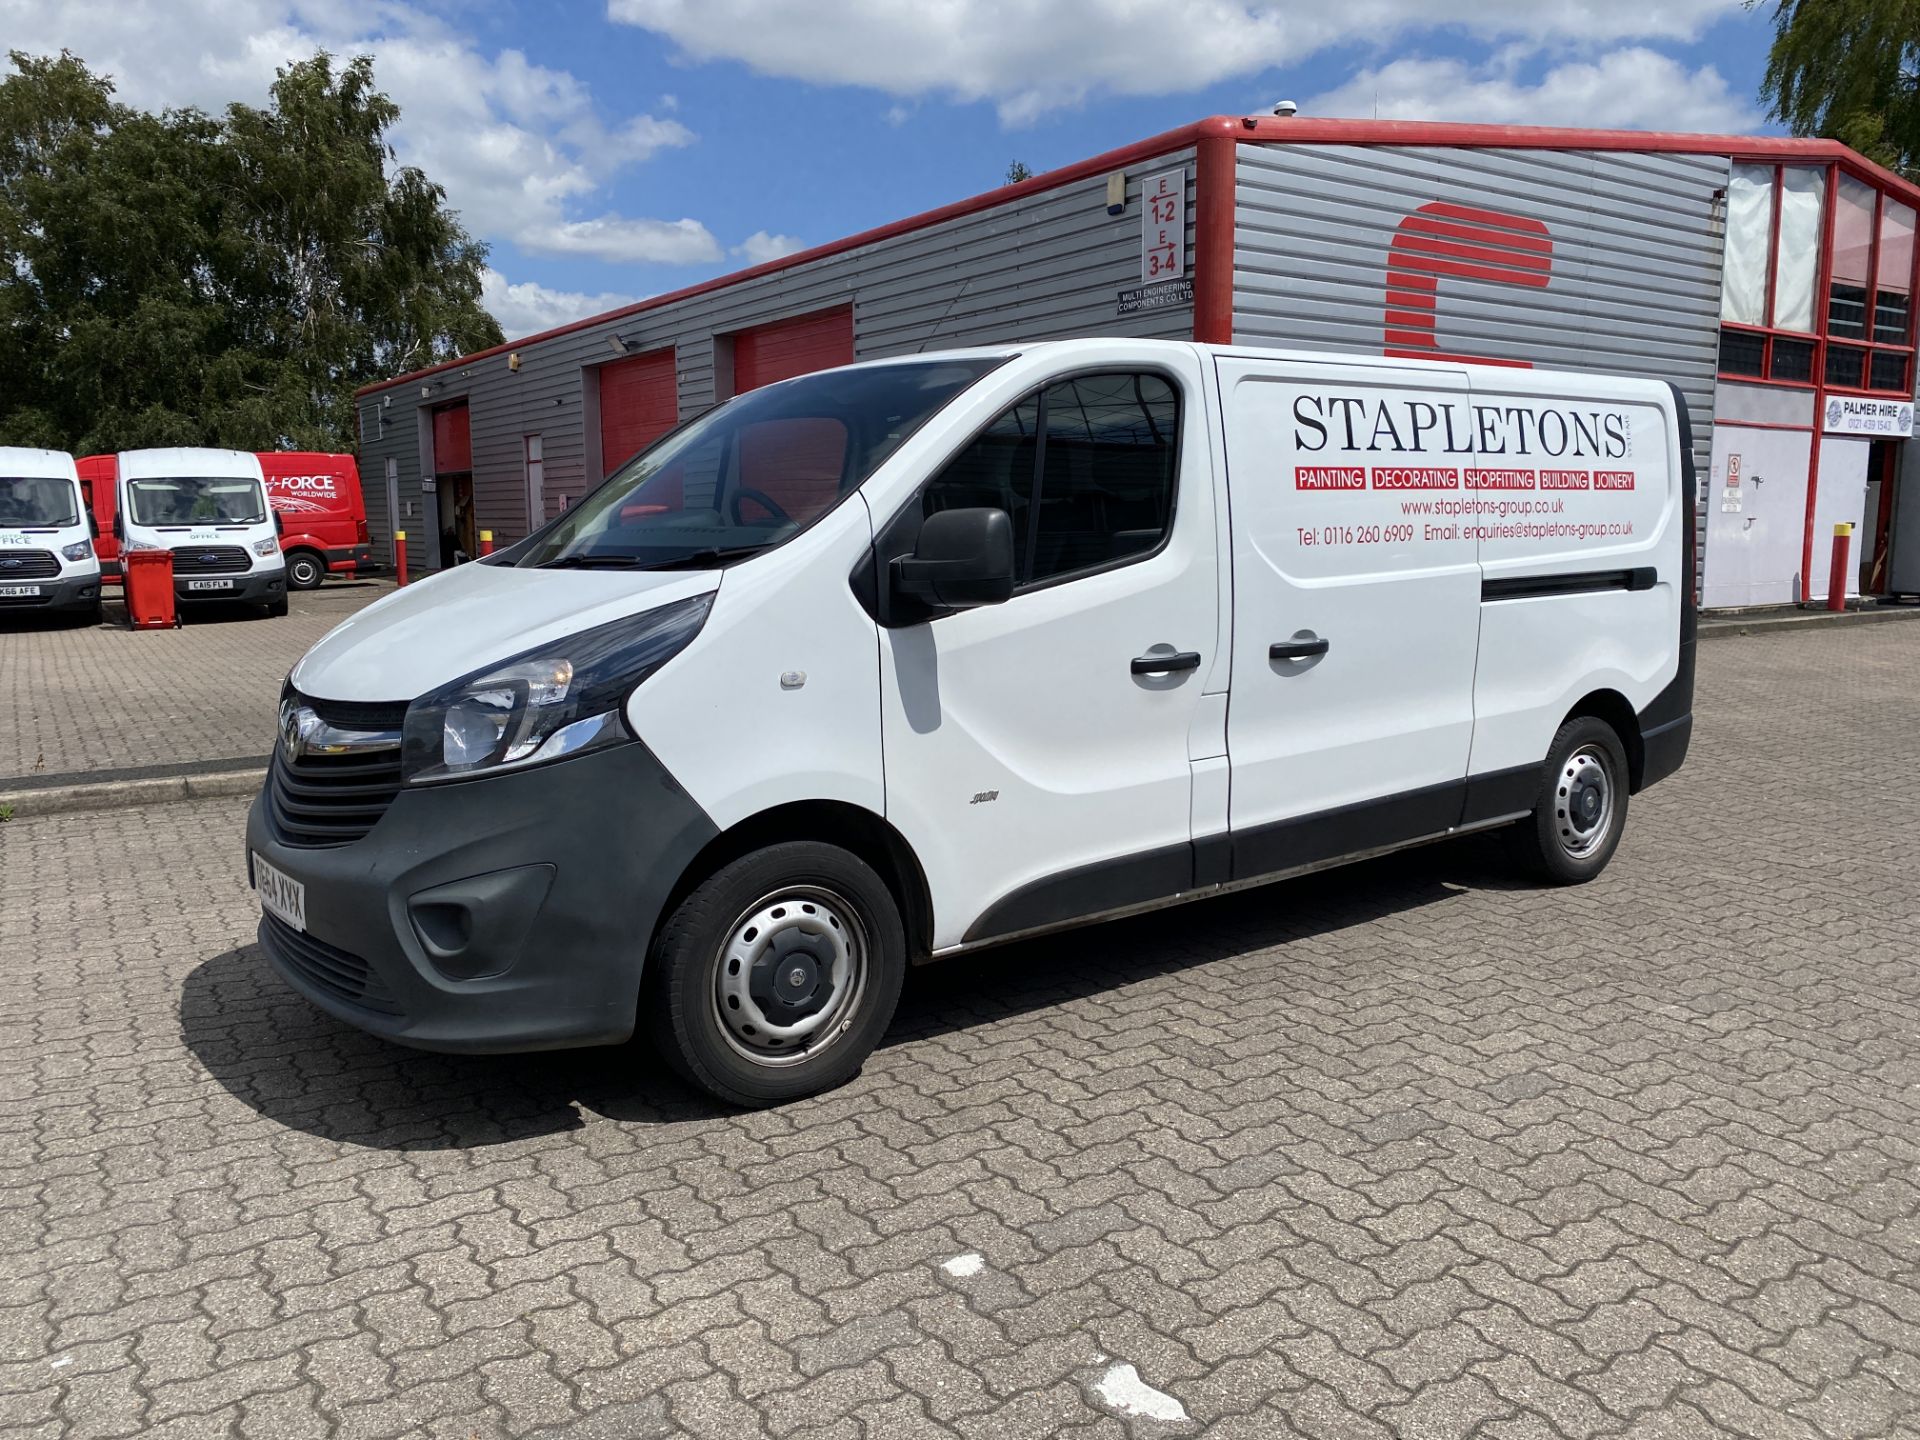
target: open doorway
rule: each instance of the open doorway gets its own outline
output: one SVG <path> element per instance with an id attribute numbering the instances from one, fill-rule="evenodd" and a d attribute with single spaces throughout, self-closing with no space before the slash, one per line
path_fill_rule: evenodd
<path id="1" fill-rule="evenodd" d="M 1859 543 L 1860 591 L 1863 596 L 1887 594 L 1890 579 L 1888 571 L 1892 519 L 1902 441 L 1874 440 L 1871 446 L 1863 530 Z"/>
<path id="2" fill-rule="evenodd" d="M 473 479 L 470 471 L 436 475 L 439 523 L 438 558 L 442 569 L 474 558 L 478 553 L 477 525 L 473 497 Z"/>

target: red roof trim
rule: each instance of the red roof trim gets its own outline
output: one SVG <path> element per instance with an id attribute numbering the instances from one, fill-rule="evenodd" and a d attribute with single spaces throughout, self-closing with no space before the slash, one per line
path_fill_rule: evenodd
<path id="1" fill-rule="evenodd" d="M 380 392 L 515 350 L 957 219 L 1194 145 L 1205 139 L 1230 137 L 1245 143 L 1404 145 L 1635 151 L 1655 153 L 1721 154 L 1740 159 L 1833 163 L 1920 208 L 1920 188 L 1833 140 L 1566 128 L 1335 119 L 1214 116 L 1034 177 L 784 257 L 360 388 L 355 396 Z"/>

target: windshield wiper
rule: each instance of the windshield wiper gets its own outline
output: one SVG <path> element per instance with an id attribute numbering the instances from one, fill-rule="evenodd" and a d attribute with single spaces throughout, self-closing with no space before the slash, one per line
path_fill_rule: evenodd
<path id="1" fill-rule="evenodd" d="M 601 554 L 575 554 L 560 557 L 542 564 L 536 568 L 598 568 L 621 569 L 641 568 L 643 563 L 638 557 Z"/>
<path id="2" fill-rule="evenodd" d="M 656 570 L 703 568 L 745 558 L 762 553 L 766 546 L 746 546 L 707 548 L 669 559 L 647 564 L 645 568 Z"/>

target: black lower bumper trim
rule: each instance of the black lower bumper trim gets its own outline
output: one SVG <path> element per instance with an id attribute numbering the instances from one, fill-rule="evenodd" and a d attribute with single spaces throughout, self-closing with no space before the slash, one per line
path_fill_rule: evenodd
<path id="1" fill-rule="evenodd" d="M 102 580 L 98 574 L 11 583 L 36 585 L 41 593 L 36 596 L 0 596 L 0 614 L 12 612 L 41 613 L 52 611 L 90 611 L 98 607 L 102 592 Z"/>
<path id="2" fill-rule="evenodd" d="M 304 887 L 305 940 L 327 964 L 302 965 L 278 930 L 262 942 L 281 976 L 315 1005 L 363 1030 L 424 1049 L 481 1052 L 536 1050 L 622 1041 L 635 1026 L 643 960 L 670 890 L 718 829 L 642 744 L 632 743 L 524 771 L 443 786 L 404 789 L 367 836 L 348 844 L 315 849 L 286 843 L 260 798 L 248 818 L 248 850 Z"/>
<path id="3" fill-rule="evenodd" d="M 1642 733 L 1643 764 L 1640 788 L 1644 789 L 1673 774 L 1681 768 L 1689 749 L 1693 718 L 1691 712 Z"/>

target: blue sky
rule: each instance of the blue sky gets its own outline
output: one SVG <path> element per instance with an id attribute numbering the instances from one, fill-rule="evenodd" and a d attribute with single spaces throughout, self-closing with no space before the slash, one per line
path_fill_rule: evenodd
<path id="1" fill-rule="evenodd" d="M 106 0 L 0 0 L 0 33 L 26 51 L 71 50 L 114 75 L 125 100 L 149 106 L 259 101 L 276 65 L 319 48 L 373 54 L 380 80 L 404 110 L 396 148 L 444 184 L 472 230 L 491 246 L 488 302 L 510 334 L 520 334 L 945 203 L 996 185 L 1012 158 L 1043 171 L 1211 113 L 1247 113 L 1286 96 L 1311 114 L 1671 129 L 1767 131 L 1755 96 L 1771 30 L 1771 4 L 1750 12 L 1740 0 L 1170 0 L 846 0 L 826 5 L 762 0 L 600 0 L 547 4 L 486 0 L 181 0 L 158 7 Z"/>

